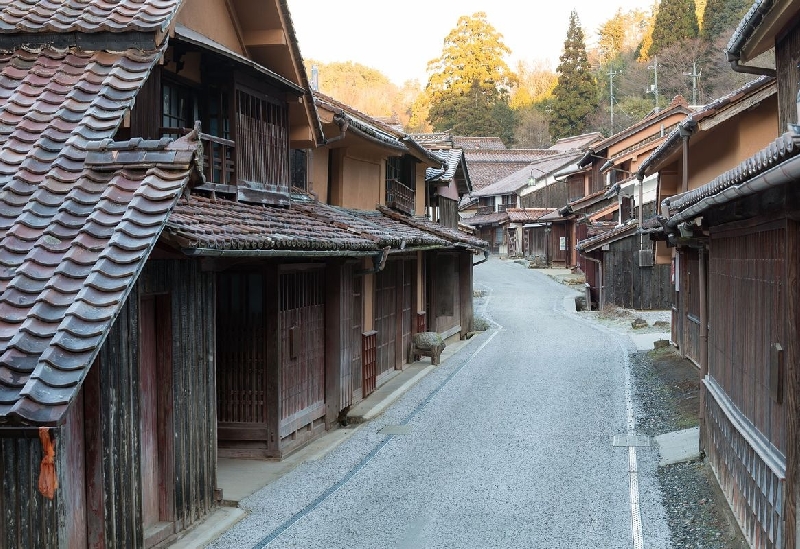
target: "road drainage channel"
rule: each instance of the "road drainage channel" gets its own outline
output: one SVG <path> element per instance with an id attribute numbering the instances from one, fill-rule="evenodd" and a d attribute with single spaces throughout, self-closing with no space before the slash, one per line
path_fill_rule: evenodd
<path id="1" fill-rule="evenodd" d="M 263 549 L 279 537 L 296 523 L 314 510 L 338 489 L 344 485 L 366 466 L 395 436 L 407 435 L 411 433 L 411 428 L 408 424 L 464 367 L 471 363 L 474 359 L 492 340 L 499 331 L 500 327 L 492 333 L 465 361 L 452 372 L 415 408 L 403 420 L 400 424 L 387 426 L 378 432 L 387 436 L 379 443 L 355 466 L 343 477 L 339 481 L 328 488 L 315 499 L 254 545 L 252 549 Z"/>

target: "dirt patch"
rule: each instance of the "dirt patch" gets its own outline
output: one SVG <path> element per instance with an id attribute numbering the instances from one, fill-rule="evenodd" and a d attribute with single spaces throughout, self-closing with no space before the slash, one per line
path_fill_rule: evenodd
<path id="1" fill-rule="evenodd" d="M 672 548 L 744 549 L 748 547 L 735 520 L 707 461 L 702 459 L 694 461 L 659 467 L 657 474 L 671 535 Z M 631 369 L 637 406 L 637 432 L 653 436 L 699 425 L 699 405 L 701 382 L 699 369 L 689 360 L 681 357 L 673 346 L 631 355 Z"/>

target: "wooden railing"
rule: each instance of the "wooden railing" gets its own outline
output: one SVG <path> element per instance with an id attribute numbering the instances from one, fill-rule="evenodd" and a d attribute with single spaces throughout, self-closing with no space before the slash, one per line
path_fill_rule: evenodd
<path id="1" fill-rule="evenodd" d="M 227 185 L 236 185 L 235 155 L 235 142 L 231 140 L 200 133 L 200 137 L 204 152 L 204 174 L 207 182 L 216 184 Z"/>
<path id="2" fill-rule="evenodd" d="M 415 190 L 395 179 L 388 179 L 386 182 L 386 206 L 408 214 L 413 216 L 415 203 Z"/>
<path id="3" fill-rule="evenodd" d="M 236 176 L 235 161 L 236 157 L 235 144 L 233 140 L 222 138 L 200 132 L 200 140 L 202 144 L 204 157 L 203 174 L 207 183 L 218 185 L 236 185 Z M 192 128 L 162 127 L 158 129 L 162 136 L 183 136 L 191 132 Z"/>

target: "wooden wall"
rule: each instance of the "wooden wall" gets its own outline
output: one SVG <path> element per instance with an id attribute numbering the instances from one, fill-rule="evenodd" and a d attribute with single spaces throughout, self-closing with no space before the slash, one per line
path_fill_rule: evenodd
<path id="1" fill-rule="evenodd" d="M 520 200 L 520 207 L 529 208 L 560 208 L 565 206 L 569 203 L 570 195 L 569 186 L 566 180 L 562 181 L 557 181 L 521 197 Z"/>
<path id="2" fill-rule="evenodd" d="M 187 261 L 150 261 L 116 320 L 69 413 L 66 425 L 55 430 L 57 469 L 60 487 L 53 502 L 42 497 L 37 490 L 42 447 L 34 429 L 28 437 L 0 439 L 0 477 L 4 480 L 0 495 L 0 547 L 83 547 L 144 547 L 139 468 L 140 443 L 139 418 L 138 304 L 141 294 L 171 295 L 172 353 L 172 430 L 174 486 L 164 488 L 171 493 L 169 514 L 174 522 L 166 534 L 182 530 L 206 516 L 215 505 L 216 463 L 216 435 L 213 358 L 214 354 L 213 284 L 210 275 L 200 272 L 199 262 Z"/>
<path id="3" fill-rule="evenodd" d="M 700 332 L 699 267 L 699 254 L 697 250 L 685 249 L 680 252 L 681 258 L 679 262 L 680 290 L 677 294 L 678 301 L 677 306 L 682 322 L 681 338 L 678 343 L 682 354 L 697 364 L 701 362 L 700 337 Z"/>
<path id="4" fill-rule="evenodd" d="M 785 220 L 764 217 L 712 228 L 709 252 L 709 377 L 706 382 L 710 394 L 706 400 L 707 432 L 706 448 L 716 475 L 751 546 L 759 548 L 781 548 L 794 541 L 794 524 L 785 519 L 794 513 L 795 504 L 791 478 L 797 464 L 786 459 L 788 451 L 794 459 L 795 449 L 789 447 L 788 418 L 797 412 L 787 411 L 787 400 L 795 401 L 795 385 L 776 360 L 774 345 L 787 349 L 794 334 L 787 333 L 787 254 L 796 263 L 798 250 L 787 248 L 787 225 Z"/>
<path id="5" fill-rule="evenodd" d="M 778 77 L 777 83 L 778 89 L 778 133 L 784 133 L 789 123 L 798 123 L 796 100 L 800 78 L 800 70 L 798 66 L 800 59 L 800 25 L 796 27 L 786 34 L 784 38 L 776 43 L 775 58 Z"/>
<path id="6" fill-rule="evenodd" d="M 142 547 L 144 542 L 141 508 L 139 413 L 138 344 L 139 322 L 139 296 L 152 294 L 169 295 L 171 299 L 172 361 L 172 467 L 174 484 L 163 489 L 171 492 L 169 513 L 174 521 L 172 529 L 177 533 L 203 518 L 215 507 L 216 469 L 216 433 L 214 351 L 214 290 L 212 274 L 201 272 L 198 261 L 180 260 L 157 260 L 149 262 L 101 349 L 98 360 L 84 383 L 87 484 L 87 526 L 90 546 L 109 546 Z"/>
<path id="7" fill-rule="evenodd" d="M 640 245 L 638 236 L 631 236 L 611 243 L 608 250 L 603 253 L 603 277 L 605 305 L 614 305 L 624 308 L 643 310 L 669 310 L 672 302 L 672 286 L 670 280 L 670 265 L 657 265 L 640 269 L 638 253 Z M 650 245 L 649 239 L 645 238 L 646 246 Z"/>
<path id="8" fill-rule="evenodd" d="M 0 490 L 0 546 L 5 548 L 42 547 L 59 547 L 59 538 L 65 534 L 60 528 L 64 519 L 64 492 L 57 490 L 54 500 L 45 499 L 38 491 L 38 484 L 40 465 L 42 458 L 42 448 L 36 429 L 25 432 L 15 432 L 16 437 L 8 436 L 0 438 L 0 479 L 2 483 Z M 56 443 L 57 473 L 63 478 L 66 460 L 63 454 L 64 446 L 59 436 Z"/>

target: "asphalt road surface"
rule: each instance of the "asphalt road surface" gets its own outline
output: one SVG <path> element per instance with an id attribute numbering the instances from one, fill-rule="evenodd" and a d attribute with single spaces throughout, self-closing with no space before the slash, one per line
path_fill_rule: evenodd
<path id="1" fill-rule="evenodd" d="M 636 433 L 631 414 L 625 340 L 569 311 L 576 290 L 555 282 L 542 272 L 493 258 L 475 268 L 475 289 L 486 291 L 486 297 L 476 298 L 476 313 L 492 320 L 493 328 L 475 337 L 377 418 L 359 427 L 351 437 L 322 459 L 304 465 L 240 503 L 250 513 L 211 547 L 218 548 L 387 548 L 410 549 L 447 548 L 565 548 L 669 548 L 668 528 L 659 501 L 655 471 L 657 458 L 651 449 L 612 445 L 613 437 Z"/>

